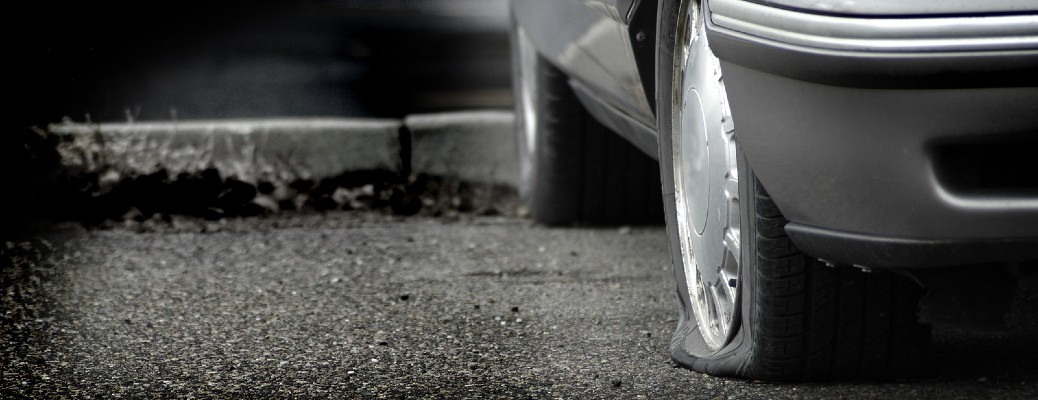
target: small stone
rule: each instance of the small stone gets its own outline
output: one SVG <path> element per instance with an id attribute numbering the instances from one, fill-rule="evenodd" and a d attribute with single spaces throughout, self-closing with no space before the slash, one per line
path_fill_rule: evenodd
<path id="1" fill-rule="evenodd" d="M 643 331 L 641 332 L 644 337 L 649 338 L 652 336 L 652 333 L 648 331 Z"/>
<path id="2" fill-rule="evenodd" d="M 209 207 L 202 212 L 202 217 L 209 221 L 213 221 L 218 220 L 224 217 L 224 210 L 220 208 L 213 207 Z"/>
<path id="3" fill-rule="evenodd" d="M 122 217 L 122 221 L 129 221 L 131 220 L 139 222 L 145 220 L 143 215 L 136 207 L 131 207 Z"/>
<path id="4" fill-rule="evenodd" d="M 223 230 L 223 226 L 218 223 L 219 222 L 210 221 L 205 223 L 207 225 L 202 226 L 201 233 L 206 234 L 210 234 L 214 233 L 219 232 Z"/>
<path id="5" fill-rule="evenodd" d="M 399 297 L 401 301 L 408 301 L 410 297 L 410 295 L 409 293 L 405 293 L 401 295 Z"/>
<path id="6" fill-rule="evenodd" d="M 619 379 L 612 379 L 611 382 L 612 386 L 615 387 L 619 387 L 622 385 L 622 381 Z"/>
<path id="7" fill-rule="evenodd" d="M 331 195 L 330 199 L 338 205 L 341 206 L 348 203 L 355 198 L 352 192 L 348 189 L 341 187 L 337 187 Z"/>
<path id="8" fill-rule="evenodd" d="M 250 201 L 255 205 L 268 212 L 273 213 L 279 211 L 280 207 L 277 201 L 272 197 L 268 195 L 262 195 L 258 195 Z"/>
<path id="9" fill-rule="evenodd" d="M 514 313 L 519 312 L 519 307 L 515 306 L 514 305 L 511 309 L 511 313 L 512 312 Z"/>

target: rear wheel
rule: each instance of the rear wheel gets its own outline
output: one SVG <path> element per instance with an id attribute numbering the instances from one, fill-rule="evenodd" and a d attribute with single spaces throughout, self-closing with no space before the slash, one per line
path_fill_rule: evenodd
<path id="1" fill-rule="evenodd" d="M 569 86 L 567 76 L 539 55 L 522 28 L 512 23 L 513 52 L 513 88 L 516 95 L 516 136 L 518 141 L 520 172 L 520 195 L 532 218 L 541 223 L 559 225 L 578 223 L 601 224 L 639 224 L 663 221 L 657 162 L 600 124 L 587 113 Z"/>
<path id="2" fill-rule="evenodd" d="M 661 21 L 658 101 L 664 199 L 680 305 L 680 321 L 671 346 L 672 357 L 682 365 L 703 373 L 770 380 L 878 379 L 919 374 L 930 328 L 917 322 L 917 304 L 922 290 L 910 281 L 890 273 L 865 273 L 851 267 L 829 267 L 799 251 L 784 233 L 785 220 L 739 149 L 737 123 L 730 110 L 720 64 L 708 46 L 700 3 L 666 1 L 662 15 L 677 15 L 677 19 Z"/>

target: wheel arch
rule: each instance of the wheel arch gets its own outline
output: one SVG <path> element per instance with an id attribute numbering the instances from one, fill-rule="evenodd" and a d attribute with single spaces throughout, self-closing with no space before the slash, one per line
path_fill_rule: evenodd
<path id="1" fill-rule="evenodd" d="M 633 0 L 627 19 L 628 25 L 628 32 L 632 45 L 632 49 L 642 86 L 654 117 L 657 112 L 656 98 L 657 84 L 656 77 L 658 52 L 659 22 L 662 9 L 660 0 Z"/>

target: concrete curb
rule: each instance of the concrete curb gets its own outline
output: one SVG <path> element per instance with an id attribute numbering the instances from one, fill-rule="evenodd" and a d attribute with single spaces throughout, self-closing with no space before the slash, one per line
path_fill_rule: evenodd
<path id="1" fill-rule="evenodd" d="M 290 182 L 296 180 L 319 180 L 357 171 L 388 171 L 401 176 L 420 173 L 456 178 L 460 180 L 516 187 L 518 171 L 512 128 L 512 113 L 504 111 L 473 111 L 409 116 L 403 120 L 331 118 L 227 120 L 138 123 L 107 123 L 97 124 L 63 123 L 50 125 L 47 130 L 61 139 L 57 149 L 64 167 L 77 169 L 83 172 L 103 174 L 113 170 L 121 176 L 147 175 L 163 169 L 171 176 L 214 168 L 224 177 L 249 182 Z"/>
<path id="2" fill-rule="evenodd" d="M 404 119 L 404 124 L 411 133 L 411 166 L 413 171 L 432 175 L 456 177 L 464 181 L 502 184 L 515 188 L 518 183 L 518 163 L 513 128 L 514 119 L 512 112 L 496 111 L 410 115 Z"/>
<path id="3" fill-rule="evenodd" d="M 99 172 L 110 167 L 123 175 L 146 175 L 163 168 L 172 176 L 215 168 L 223 177 L 231 177 L 247 182 L 327 178 L 345 171 L 366 170 L 385 170 L 401 173 L 401 144 L 399 134 L 402 124 L 395 120 L 361 119 L 274 119 L 268 120 L 241 120 L 108 124 L 52 124 L 48 131 L 63 138 L 58 147 L 63 166 L 80 168 L 86 172 Z"/>

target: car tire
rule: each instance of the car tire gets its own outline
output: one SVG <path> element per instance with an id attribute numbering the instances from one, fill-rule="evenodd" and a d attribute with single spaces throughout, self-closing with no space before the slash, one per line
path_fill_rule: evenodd
<path id="1" fill-rule="evenodd" d="M 671 355 L 678 364 L 702 373 L 771 381 L 815 381 L 845 379 L 886 379 L 920 374 L 930 336 L 929 326 L 917 322 L 918 304 L 923 289 L 908 279 L 894 273 L 869 273 L 847 266 L 830 266 L 799 251 L 783 230 L 787 221 L 754 174 L 751 165 L 737 146 L 737 119 L 730 114 L 720 64 L 709 50 L 703 25 L 703 10 L 700 2 L 664 1 L 659 15 L 672 17 L 660 20 L 657 70 L 660 140 L 660 162 L 664 188 L 664 202 L 679 303 L 679 323 L 671 343 Z"/>
<path id="2" fill-rule="evenodd" d="M 536 52 L 526 33 L 512 20 L 513 76 L 516 121 L 515 125 L 520 168 L 519 190 L 522 201 L 533 220 L 549 225 L 596 224 L 614 225 L 658 223 L 663 221 L 662 201 L 657 162 L 599 123 L 584 109 L 569 85 L 567 76 Z"/>

